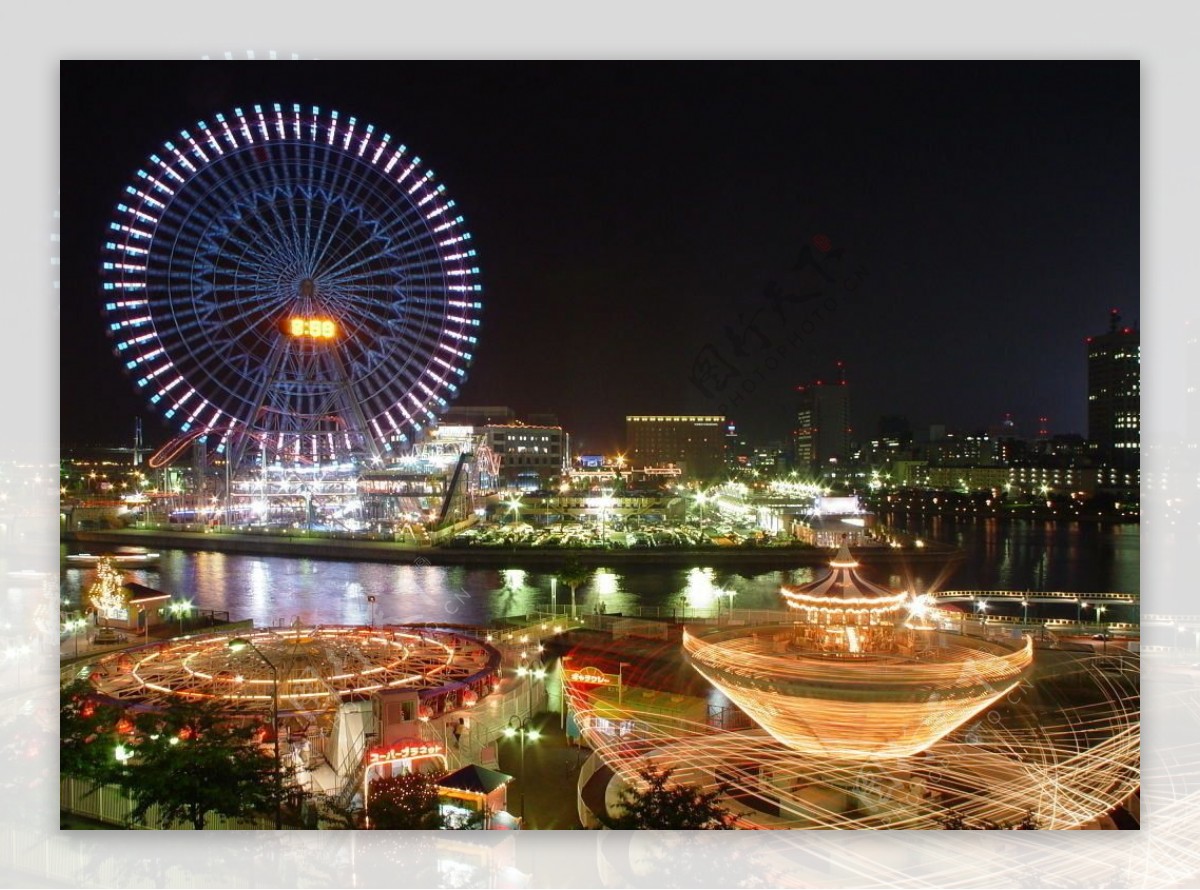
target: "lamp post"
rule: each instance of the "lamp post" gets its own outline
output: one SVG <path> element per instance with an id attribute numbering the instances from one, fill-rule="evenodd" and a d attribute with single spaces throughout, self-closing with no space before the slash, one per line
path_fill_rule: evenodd
<path id="1" fill-rule="evenodd" d="M 1082 610 L 1087 608 L 1089 604 L 1088 603 L 1077 600 L 1077 625 L 1078 631 L 1082 633 L 1083 629 L 1082 620 Z"/>
<path id="2" fill-rule="evenodd" d="M 227 648 L 232 652 L 236 653 L 248 648 L 254 652 L 269 668 L 272 674 L 272 720 L 274 735 L 276 802 L 275 813 L 275 830 L 282 830 L 282 772 L 281 745 L 279 723 L 278 669 L 252 642 L 244 638 L 235 638 L 228 641 Z"/>
<path id="3" fill-rule="evenodd" d="M 73 618 L 68 620 L 68 628 L 72 633 L 74 640 L 74 657 L 78 659 L 79 653 L 79 640 L 80 632 L 86 628 L 87 622 L 85 618 Z"/>
<path id="4" fill-rule="evenodd" d="M 1028 599 L 1022 599 L 1021 604 L 1023 608 L 1023 624 L 1028 624 Z"/>
<path id="5" fill-rule="evenodd" d="M 179 619 L 180 628 L 179 632 L 181 637 L 183 634 L 183 624 L 184 618 L 192 609 L 191 601 L 181 600 L 170 602 L 168 610 L 171 614 Z"/>
<path id="6" fill-rule="evenodd" d="M 561 656 L 560 663 L 561 680 L 560 685 L 560 728 L 565 729 L 566 724 L 565 721 L 567 709 L 567 694 L 568 674 L 567 662 L 571 656 L 565 654 Z"/>
<path id="7" fill-rule="evenodd" d="M 510 717 L 507 725 L 504 730 L 505 736 L 509 738 L 520 737 L 520 770 L 521 776 L 520 815 L 523 823 L 525 818 L 525 787 L 526 783 L 525 762 L 525 754 L 526 740 L 537 741 L 540 737 L 540 732 L 532 726 L 530 717 L 522 718 L 515 714 Z"/>
<path id="8" fill-rule="evenodd" d="M 539 663 L 527 665 L 522 665 L 516 668 L 517 675 L 522 678 L 526 678 L 527 690 L 528 713 L 531 717 L 533 713 L 533 682 L 535 679 L 540 681 L 545 679 L 546 673 L 545 668 Z"/>
<path id="9" fill-rule="evenodd" d="M 623 705 L 623 669 L 627 666 L 632 666 L 631 663 L 622 662 L 619 664 L 618 677 L 618 704 Z"/>
<path id="10" fill-rule="evenodd" d="M 512 552 L 516 553 L 516 543 L 517 525 L 519 518 L 520 497 L 518 496 L 506 502 L 513 515 L 513 519 L 510 525 L 510 537 Z"/>
<path id="11" fill-rule="evenodd" d="M 557 618 L 557 577 L 551 576 L 550 580 L 551 592 L 551 610 L 553 615 Z"/>

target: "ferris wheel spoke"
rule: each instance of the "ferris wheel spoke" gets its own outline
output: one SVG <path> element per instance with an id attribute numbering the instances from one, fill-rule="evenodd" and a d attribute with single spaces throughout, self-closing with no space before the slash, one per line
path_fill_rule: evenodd
<path id="1" fill-rule="evenodd" d="M 328 277 L 340 282 L 352 282 L 365 279 L 373 280 L 383 275 L 388 276 L 394 280 L 407 282 L 426 271 L 431 264 L 415 264 L 401 257 L 390 254 L 379 254 L 363 259 L 353 265 L 345 265 L 338 269 L 331 269 L 326 273 Z"/>
<path id="2" fill-rule="evenodd" d="M 373 216 L 369 221 L 369 227 L 374 236 L 370 239 L 363 239 L 356 249 L 330 262 L 326 269 L 327 274 L 337 274 L 344 265 L 353 262 L 357 262 L 356 257 L 360 251 L 365 252 L 368 247 L 375 248 L 374 256 L 400 255 L 408 241 L 405 231 L 396 232 L 394 222 L 387 213 Z"/>
<path id="3" fill-rule="evenodd" d="M 326 201 L 323 209 L 322 224 L 317 230 L 313 245 L 312 260 L 314 268 L 319 268 L 326 262 L 325 257 L 332 244 L 337 240 L 339 223 L 343 217 L 347 205 L 340 202 Z M 323 186 L 330 193 L 346 197 L 354 190 L 341 181 L 342 158 L 339 154 L 330 155 L 330 164 L 324 169 Z M 328 225 L 329 211 L 336 203 L 340 205 L 338 215 L 333 225 Z"/>

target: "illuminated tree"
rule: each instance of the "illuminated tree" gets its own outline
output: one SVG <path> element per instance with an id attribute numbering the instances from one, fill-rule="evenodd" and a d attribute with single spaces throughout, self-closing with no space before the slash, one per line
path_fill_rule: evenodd
<path id="1" fill-rule="evenodd" d="M 637 771 L 645 784 L 645 788 L 627 788 L 622 792 L 619 806 L 623 812 L 608 822 L 611 829 L 679 829 L 732 830 L 736 815 L 716 801 L 727 791 L 723 785 L 707 792 L 697 786 L 670 782 L 674 768 L 660 769 L 648 764 Z"/>
<path id="2" fill-rule="evenodd" d="M 440 811 L 436 781 L 430 777 L 419 773 L 409 773 L 371 781 L 368 798 L 368 817 L 372 828 L 383 830 L 405 830 L 438 829 L 444 827 Z"/>
<path id="3" fill-rule="evenodd" d="M 108 558 L 99 560 L 96 572 L 96 578 L 88 590 L 88 600 L 97 613 L 100 623 L 106 623 L 109 615 L 127 609 L 130 596 L 129 590 L 124 586 L 122 573 L 114 567 Z"/>

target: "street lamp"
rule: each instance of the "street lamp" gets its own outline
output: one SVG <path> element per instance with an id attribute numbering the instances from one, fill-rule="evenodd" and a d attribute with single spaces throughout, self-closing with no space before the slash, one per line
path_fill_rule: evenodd
<path id="1" fill-rule="evenodd" d="M 190 601 L 182 600 L 173 601 L 168 605 L 168 610 L 172 616 L 178 617 L 180 625 L 180 635 L 183 636 L 183 625 L 184 617 L 192 611 L 192 605 Z"/>
<path id="2" fill-rule="evenodd" d="M 520 815 L 523 822 L 525 818 L 525 787 L 527 780 L 525 769 L 525 754 L 526 740 L 537 741 L 541 735 L 537 728 L 532 726 L 530 717 L 522 718 L 515 714 L 510 717 L 507 725 L 504 730 L 504 735 L 508 738 L 520 737 L 520 766 L 521 780 Z"/>
<path id="3" fill-rule="evenodd" d="M 615 502 L 609 493 L 605 490 L 597 502 L 599 508 L 600 524 L 600 538 L 602 545 L 606 540 L 606 524 L 607 512 Z"/>
<path id="4" fill-rule="evenodd" d="M 1097 625 L 1097 632 L 1103 633 L 1101 621 L 1102 621 L 1102 614 L 1107 611 L 1107 607 L 1103 605 L 1096 605 Z"/>
<path id="5" fill-rule="evenodd" d="M 78 659 L 79 653 L 79 640 L 80 632 L 86 628 L 87 624 L 87 620 L 81 617 L 68 619 L 66 623 L 66 628 L 71 632 L 74 639 L 74 657 Z"/>
<path id="6" fill-rule="evenodd" d="M 1023 608 L 1023 623 L 1028 624 L 1028 599 L 1022 599 L 1021 604 Z"/>
<path id="7" fill-rule="evenodd" d="M 618 677 L 618 705 L 623 704 L 623 669 L 627 666 L 632 666 L 632 663 L 622 662 L 619 664 Z"/>
<path id="8" fill-rule="evenodd" d="M 282 830 L 282 768 L 279 720 L 278 669 L 254 644 L 247 639 L 238 637 L 227 641 L 227 648 L 235 654 L 249 648 L 268 666 L 272 674 L 272 719 L 275 742 L 275 779 L 276 789 L 275 830 Z"/>
<path id="9" fill-rule="evenodd" d="M 568 691 L 567 689 L 569 678 L 567 663 L 571 657 L 567 654 L 561 655 L 559 668 L 561 677 L 560 682 L 560 727 L 565 730 L 566 724 L 567 703 Z"/>
<path id="10" fill-rule="evenodd" d="M 521 665 L 516 668 L 516 673 L 518 677 L 525 678 L 528 694 L 528 713 L 531 717 L 533 713 L 533 682 L 535 679 L 540 681 L 544 680 L 546 673 L 545 668 L 539 663 L 527 665 Z"/>
<path id="11" fill-rule="evenodd" d="M 1089 604 L 1088 603 L 1077 600 L 1077 627 L 1080 633 L 1083 629 L 1082 622 L 1082 609 L 1088 608 Z"/>

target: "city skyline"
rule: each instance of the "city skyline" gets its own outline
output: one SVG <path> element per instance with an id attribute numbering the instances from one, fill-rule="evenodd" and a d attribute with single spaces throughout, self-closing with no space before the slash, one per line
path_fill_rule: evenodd
<path id="1" fill-rule="evenodd" d="M 131 440 L 134 417 L 142 417 L 150 445 L 169 436 L 110 353 L 99 314 L 99 244 L 124 184 L 149 153 L 200 118 L 238 105 L 278 100 L 320 103 L 390 130 L 425 157 L 454 193 L 479 245 L 484 307 L 479 350 L 455 405 L 510 404 L 520 413 L 555 412 L 580 449 L 605 452 L 621 446 L 626 413 L 723 413 L 754 439 L 787 438 L 794 415 L 794 388 L 845 363 L 856 435 L 870 437 L 881 414 L 907 415 L 916 430 L 936 422 L 967 429 L 996 425 L 1007 412 L 1029 433 L 1038 417 L 1048 417 L 1051 433 L 1085 431 L 1086 337 L 1102 332 L 1110 307 L 1138 327 L 1138 69 L 1136 63 L 811 63 L 599 64 L 549 65 L 342 62 L 214 71 L 202 63 L 71 63 L 63 66 L 63 117 L 90 133 L 111 115 L 113 98 L 137 82 L 141 96 L 88 152 L 72 152 L 65 126 L 62 202 L 62 441 L 69 445 Z M 401 104 L 379 76 L 394 69 L 411 88 Z"/>

